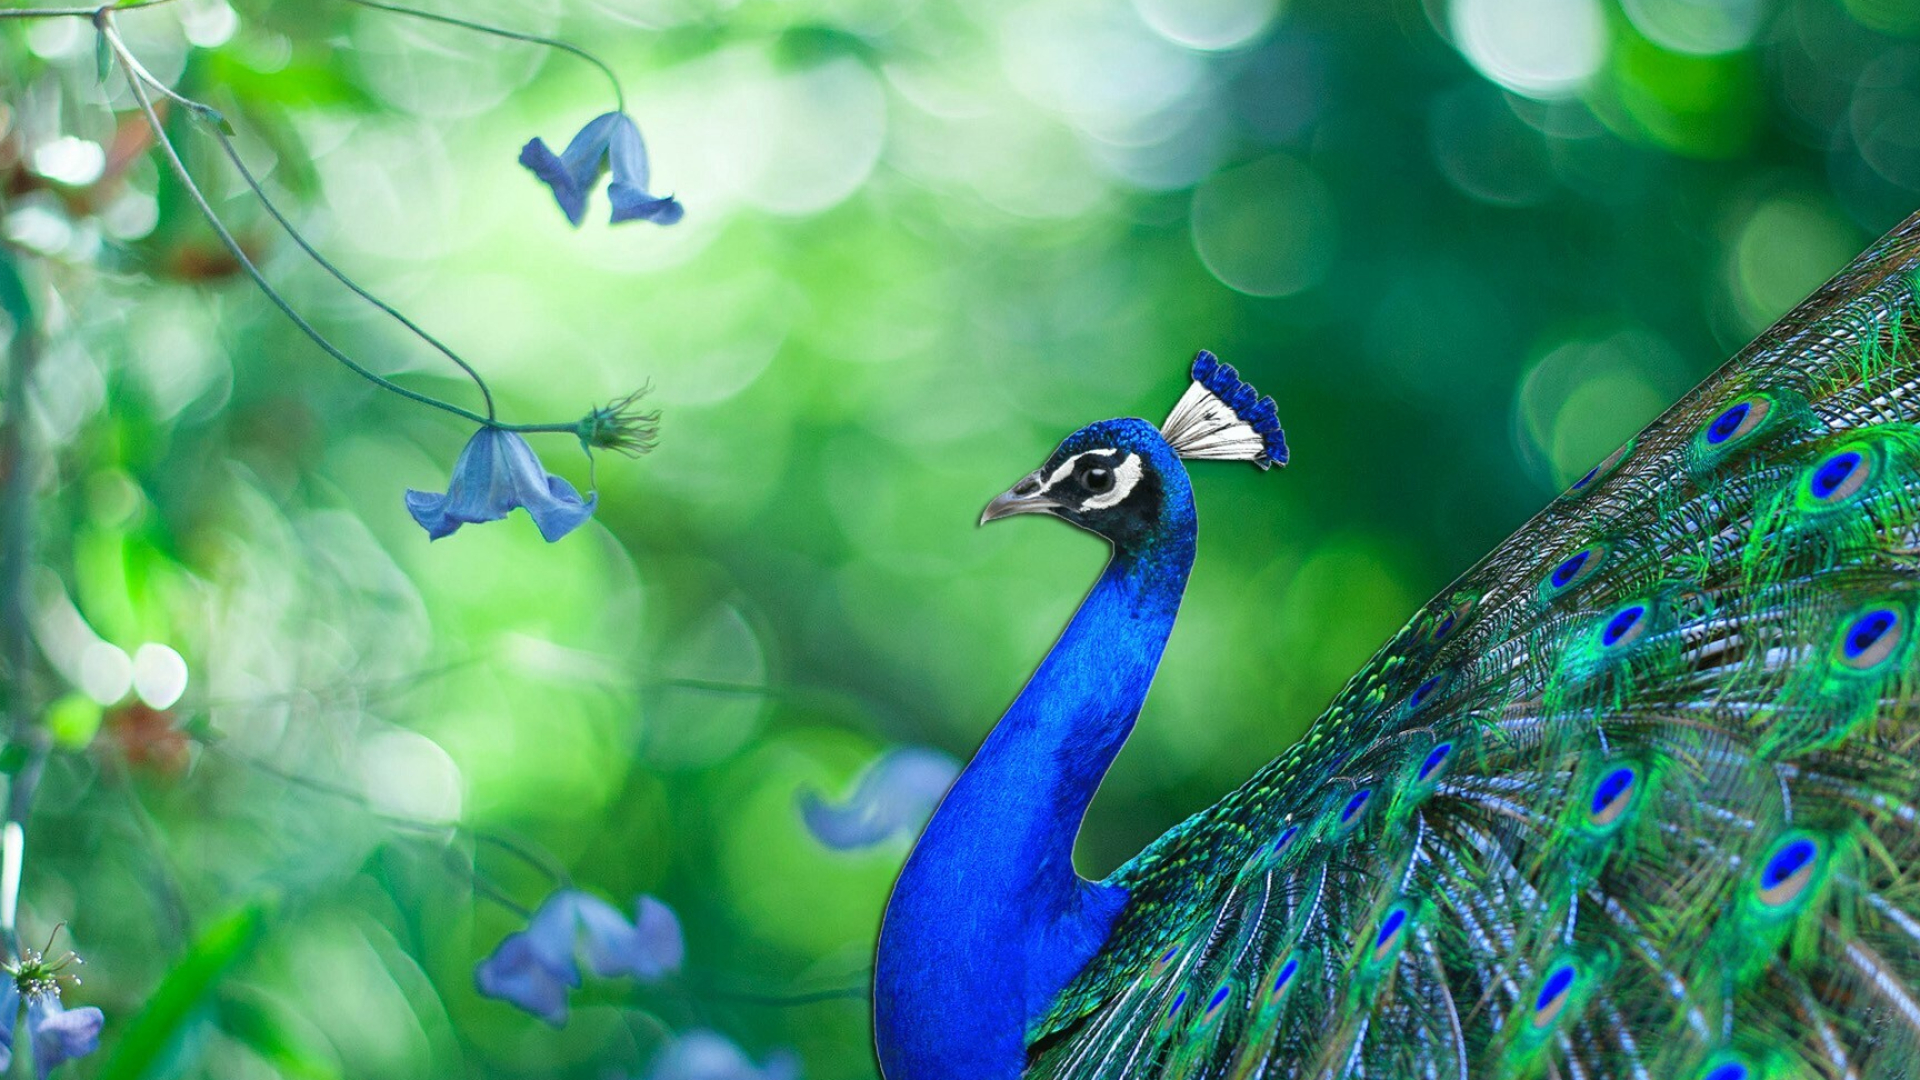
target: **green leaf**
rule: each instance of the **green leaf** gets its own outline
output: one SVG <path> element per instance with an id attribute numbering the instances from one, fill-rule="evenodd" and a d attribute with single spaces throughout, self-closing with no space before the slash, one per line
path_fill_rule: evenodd
<path id="1" fill-rule="evenodd" d="M 97 81 L 104 84 L 111 71 L 113 56 L 107 37 L 104 33 L 96 31 L 95 40 L 95 62 Z"/>
<path id="2" fill-rule="evenodd" d="M 109 1059 L 97 1075 L 99 1080 L 131 1080 L 151 1074 L 154 1068 L 205 1004 L 229 969 L 250 952 L 257 942 L 274 903 L 265 898 L 252 901 L 206 927 L 157 987 L 143 1009 L 129 1023 Z"/>

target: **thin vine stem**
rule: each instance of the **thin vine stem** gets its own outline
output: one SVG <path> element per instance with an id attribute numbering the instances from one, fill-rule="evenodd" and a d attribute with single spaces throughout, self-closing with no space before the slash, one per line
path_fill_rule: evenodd
<path id="1" fill-rule="evenodd" d="M 558 888 L 573 888 L 574 882 L 567 868 L 551 855 L 515 838 L 457 822 L 428 821 L 376 809 L 362 791 L 292 771 L 214 743 L 202 742 L 209 750 L 230 761 L 303 789 L 343 800 L 393 828 L 418 835 L 450 834 L 465 836 L 475 844 L 493 846 L 553 880 Z"/>
<path id="2" fill-rule="evenodd" d="M 344 2 L 371 9 L 454 26 L 507 39 L 545 46 L 577 57 L 596 67 L 606 76 L 613 90 L 617 110 L 624 113 L 626 109 L 623 87 L 617 75 L 609 65 L 588 51 L 565 41 L 548 37 L 510 30 L 446 15 L 373 0 L 342 0 Z"/>
<path id="3" fill-rule="evenodd" d="M 305 318 L 272 286 L 219 218 L 190 174 L 159 119 L 147 90 L 143 69 L 129 51 L 111 22 L 112 9 L 101 9 L 95 13 L 95 24 L 128 74 L 129 87 L 171 169 L 227 251 L 261 291 L 301 331 L 331 357 L 370 382 L 410 400 L 448 412 L 483 426 L 502 426 L 481 415 L 458 405 L 406 388 L 365 367 L 336 346 Z M 551 430 L 572 430 L 569 425 L 547 428 Z"/>
<path id="4" fill-rule="evenodd" d="M 483 397 L 488 421 L 494 420 L 496 414 L 494 399 L 485 380 L 471 364 L 406 316 L 359 285 L 314 248 L 271 200 L 253 172 L 246 166 L 229 136 L 216 125 L 209 128 L 230 161 L 252 190 L 261 204 L 294 242 L 316 263 L 343 285 L 367 302 L 394 319 L 463 370 L 471 379 Z"/>
<path id="5" fill-rule="evenodd" d="M 494 421 L 496 414 L 495 404 L 489 387 L 478 371 L 450 348 L 401 313 L 360 286 L 313 247 L 274 203 L 233 145 L 218 111 L 205 103 L 183 96 L 153 75 L 129 53 L 125 59 L 134 75 L 203 121 L 220 144 L 228 159 L 247 183 L 265 209 L 304 252 L 338 281 L 364 300 L 399 322 L 411 332 L 441 353 L 470 377 L 483 397 L 488 421 Z"/>

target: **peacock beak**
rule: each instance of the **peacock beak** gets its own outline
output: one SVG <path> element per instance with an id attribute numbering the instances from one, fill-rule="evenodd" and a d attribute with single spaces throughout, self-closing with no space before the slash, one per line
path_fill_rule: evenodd
<path id="1" fill-rule="evenodd" d="M 980 524 L 1023 513 L 1047 513 L 1058 509 L 1060 504 L 1046 494 L 1046 487 L 1040 472 L 1036 471 L 1025 478 L 1008 491 L 994 498 L 985 508 L 980 519 Z"/>

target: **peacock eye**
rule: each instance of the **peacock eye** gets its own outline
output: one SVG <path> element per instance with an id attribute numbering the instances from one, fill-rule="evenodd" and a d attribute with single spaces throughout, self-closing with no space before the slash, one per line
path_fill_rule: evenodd
<path id="1" fill-rule="evenodd" d="M 1082 476 L 1082 482 L 1089 491 L 1095 494 L 1102 494 L 1111 490 L 1114 485 L 1114 475 L 1111 469 L 1095 467 L 1087 470 Z"/>

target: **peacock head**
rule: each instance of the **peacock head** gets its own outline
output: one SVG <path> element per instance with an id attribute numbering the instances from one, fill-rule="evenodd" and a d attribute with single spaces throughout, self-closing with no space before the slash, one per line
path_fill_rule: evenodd
<path id="1" fill-rule="evenodd" d="M 1272 398 L 1263 398 L 1209 352 L 1200 351 L 1191 368 L 1193 382 L 1160 429 L 1140 419 L 1105 420 L 1083 427 L 1064 440 L 1041 467 L 988 503 L 980 523 L 1024 513 L 1048 513 L 1110 540 L 1120 552 L 1135 550 L 1172 530 L 1191 531 L 1193 518 L 1191 488 L 1181 459 L 1244 460 L 1264 468 L 1286 462 L 1287 450 Z"/>

